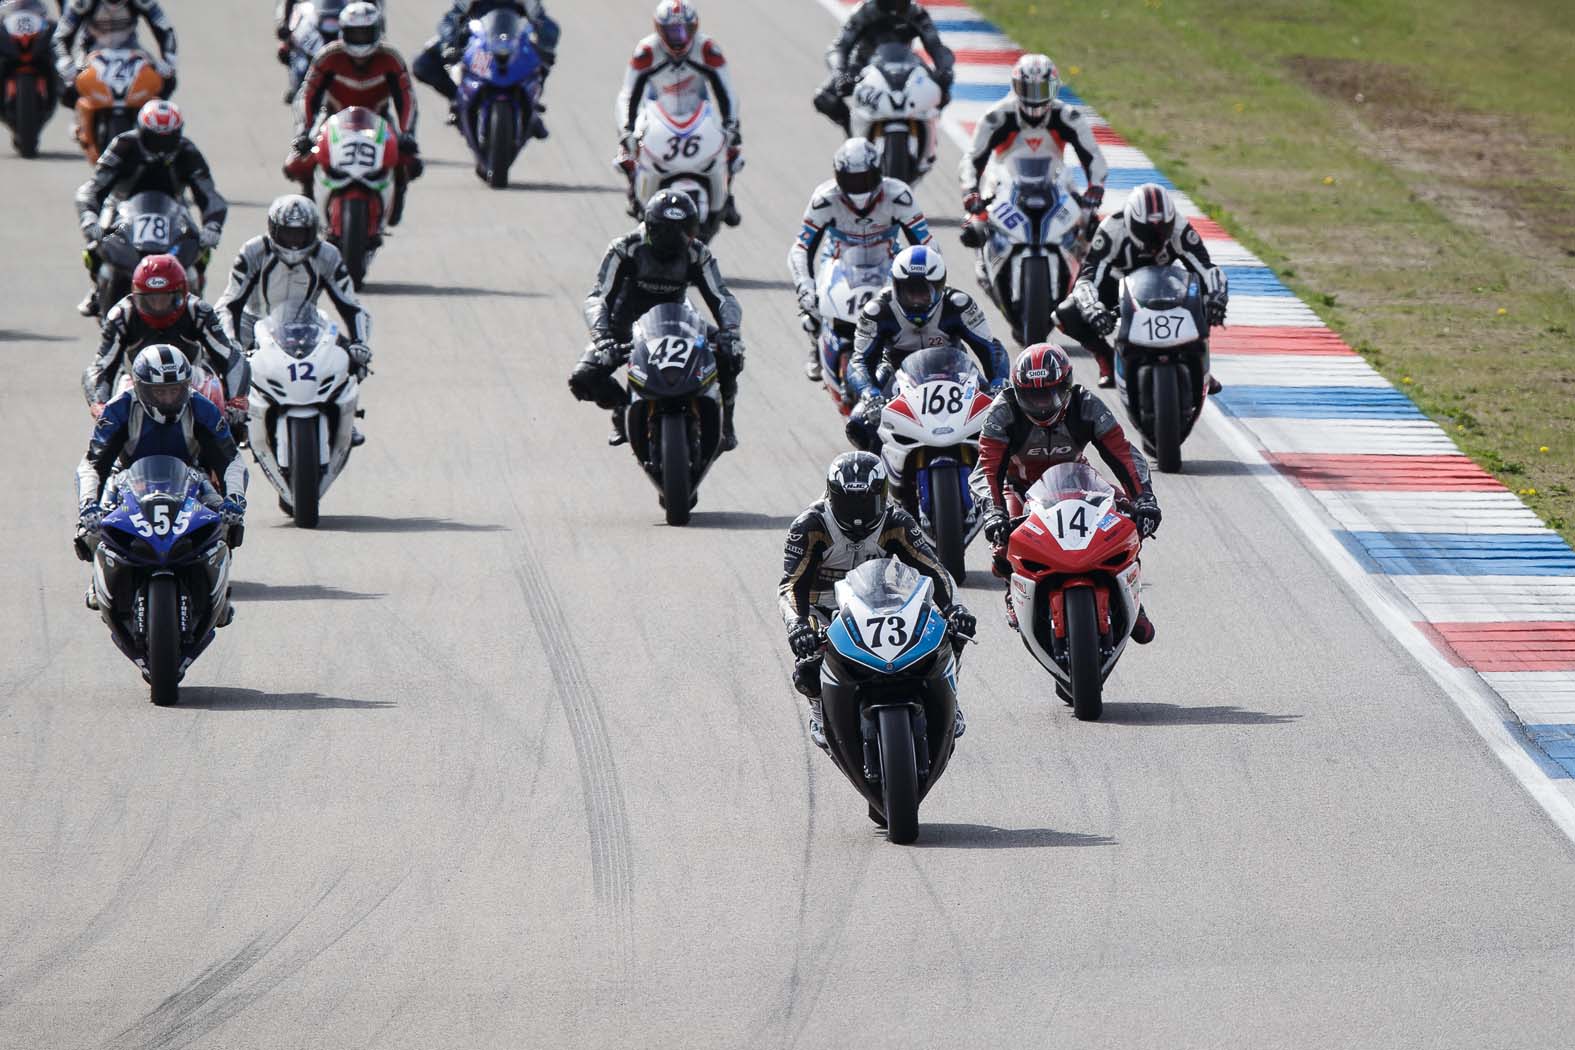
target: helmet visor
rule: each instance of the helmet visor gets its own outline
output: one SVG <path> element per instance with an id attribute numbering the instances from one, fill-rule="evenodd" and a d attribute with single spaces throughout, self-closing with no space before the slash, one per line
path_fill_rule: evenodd
<path id="1" fill-rule="evenodd" d="M 850 196 L 871 194 L 880 188 L 883 178 L 880 169 L 872 168 L 864 171 L 836 171 L 836 182 L 843 193 Z"/>
<path id="2" fill-rule="evenodd" d="M 690 241 L 689 233 L 684 224 L 668 221 L 663 221 L 647 226 L 647 238 L 654 252 L 664 258 L 672 258 L 682 253 Z"/>
<path id="3" fill-rule="evenodd" d="M 286 226 L 274 224 L 270 228 L 269 235 L 277 248 L 289 251 L 303 250 L 310 247 L 317 239 L 317 231 L 309 226 Z"/>
<path id="4" fill-rule="evenodd" d="M 157 318 L 168 317 L 176 312 L 181 294 L 173 291 L 134 292 L 133 299 L 134 305 L 138 312 L 148 317 Z"/>
<path id="5" fill-rule="evenodd" d="M 159 132 L 144 127 L 139 130 L 140 141 L 144 148 L 151 154 L 158 156 L 168 156 L 172 154 L 178 149 L 182 136 L 179 130 L 168 132 Z"/>
<path id="6" fill-rule="evenodd" d="M 381 35 L 379 27 L 375 25 L 341 26 L 341 38 L 347 49 L 355 53 L 367 53 L 378 44 Z"/>
<path id="7" fill-rule="evenodd" d="M 886 498 L 883 485 L 866 492 L 840 492 L 834 495 L 831 501 L 833 515 L 839 528 L 851 538 L 860 539 L 872 532 L 885 509 Z"/>
<path id="8" fill-rule="evenodd" d="M 685 21 L 679 20 L 668 23 L 659 23 L 657 28 L 665 48 L 675 54 L 681 54 L 689 48 L 693 39 L 693 30 Z"/>
<path id="9" fill-rule="evenodd" d="M 190 384 L 186 382 L 136 382 L 137 396 L 147 408 L 169 415 L 177 414 L 190 398 L 191 390 Z"/>
<path id="10" fill-rule="evenodd" d="M 1024 387 L 1016 390 L 1017 401 L 1027 416 L 1036 423 L 1047 423 L 1059 421 L 1069 404 L 1070 390 L 1066 385 L 1050 386 Z"/>
<path id="11" fill-rule="evenodd" d="M 911 276 L 893 281 L 894 296 L 900 309 L 906 314 L 911 315 L 923 314 L 929 311 L 939 295 L 933 284 L 922 276 Z"/>
<path id="12" fill-rule="evenodd" d="M 1174 220 L 1153 222 L 1136 222 L 1130 224 L 1130 230 L 1135 239 L 1146 249 L 1152 251 L 1156 250 L 1169 241 L 1174 229 Z"/>
<path id="13" fill-rule="evenodd" d="M 1018 100 L 1026 107 L 1048 107 L 1051 101 L 1050 86 L 1049 79 L 1031 78 L 1018 78 L 1014 83 Z"/>

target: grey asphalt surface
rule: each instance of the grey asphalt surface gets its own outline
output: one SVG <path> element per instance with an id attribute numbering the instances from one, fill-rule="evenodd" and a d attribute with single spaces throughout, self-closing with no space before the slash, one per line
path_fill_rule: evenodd
<path id="1" fill-rule="evenodd" d="M 1004 622 L 978 546 L 966 592 L 983 625 L 962 673 L 970 728 L 909 849 L 884 843 L 852 789 L 808 740 L 774 603 L 783 532 L 841 446 L 838 416 L 807 381 L 783 260 L 808 191 L 826 172 L 837 135 L 808 105 L 833 24 L 815 5 L 712 0 L 704 17 L 736 65 L 750 164 L 738 183 L 745 224 L 715 245 L 743 300 L 750 354 L 740 409 L 743 447 L 713 470 L 690 528 L 670 530 L 629 452 L 604 448 L 605 414 L 571 400 L 563 381 L 585 338 L 579 306 L 607 240 L 628 225 L 610 157 L 612 101 L 628 47 L 648 26 L 647 0 L 558 2 L 566 43 L 549 91 L 551 140 L 528 148 L 508 193 L 485 190 L 424 87 L 422 140 L 430 166 L 371 278 L 378 371 L 365 387 L 367 443 L 326 498 L 320 531 L 291 528 L 255 470 L 247 541 L 236 562 L 238 617 L 188 675 L 180 708 L 160 710 L 80 598 L 86 571 L 70 554 L 72 470 L 90 428 L 76 385 L 94 330 L 71 310 L 84 285 L 69 196 L 88 171 L 57 116 L 41 160 L 2 155 L 0 435 L 6 610 L 0 625 L 0 1046 L 64 1048 L 1086 1046 L 1115 1047 L 1525 1047 L 1564 1045 L 1575 1017 L 1575 853 L 1424 674 L 1333 578 L 1253 477 L 1204 433 L 1189 444 L 1189 474 L 1158 480 L 1166 520 L 1144 563 L 1158 642 L 1127 651 L 1100 725 L 1076 724 Z M 188 125 L 235 204 L 209 295 L 274 194 L 289 126 L 264 5 L 176 1 Z M 439 5 L 396 3 L 391 39 L 411 53 Z M 937 218 L 955 215 L 950 147 L 920 196 Z M 948 223 L 937 233 L 965 289 L 970 269 Z"/>

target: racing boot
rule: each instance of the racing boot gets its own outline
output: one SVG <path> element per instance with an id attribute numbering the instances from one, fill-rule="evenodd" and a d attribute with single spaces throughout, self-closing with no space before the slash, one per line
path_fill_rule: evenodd
<path id="1" fill-rule="evenodd" d="M 351 442 L 352 448 L 358 448 L 364 445 L 366 439 L 358 427 L 353 424 L 352 429 Z"/>
<path id="2" fill-rule="evenodd" d="M 724 224 L 730 227 L 738 227 L 741 222 L 741 215 L 738 210 L 733 195 L 729 194 L 725 203 L 721 218 Z"/>
<path id="3" fill-rule="evenodd" d="M 97 288 L 93 287 L 76 307 L 77 312 L 84 317 L 97 317 L 100 313 L 100 303 Z"/>
<path id="4" fill-rule="evenodd" d="M 539 113 L 533 117 L 529 131 L 530 137 L 536 139 L 547 139 L 550 135 Z"/>
<path id="5" fill-rule="evenodd" d="M 622 410 L 616 409 L 611 412 L 612 428 L 607 438 L 607 444 L 613 448 L 627 443 L 628 439 L 624 414 Z"/>
<path id="6" fill-rule="evenodd" d="M 1098 387 L 1102 389 L 1114 388 L 1113 369 L 1113 353 L 1105 347 L 1092 347 L 1091 352 L 1095 358 L 1099 371 Z"/>
<path id="7" fill-rule="evenodd" d="M 830 750 L 824 733 L 822 704 L 820 699 L 816 698 L 810 700 L 809 730 L 811 738 L 815 745 L 825 752 Z"/>
<path id="8" fill-rule="evenodd" d="M 99 611 L 100 607 L 96 593 L 96 586 L 90 583 L 84 594 L 84 601 L 87 608 L 93 611 Z"/>
<path id="9" fill-rule="evenodd" d="M 1141 645 L 1149 644 L 1156 636 L 1155 628 L 1149 619 L 1144 608 L 1140 605 L 1130 636 L 1133 641 Z"/>
<path id="10" fill-rule="evenodd" d="M 1019 622 L 1013 601 L 1010 589 L 1004 594 L 1005 602 L 1006 618 L 1010 627 L 1015 631 L 1020 631 L 1020 627 Z"/>
<path id="11" fill-rule="evenodd" d="M 720 445 L 721 451 L 734 451 L 739 444 L 734 425 L 735 401 L 724 401 L 722 408 L 722 433 Z"/>
<path id="12" fill-rule="evenodd" d="M 1208 394 L 1211 396 L 1216 396 L 1221 393 L 1223 387 L 1220 381 L 1211 374 L 1207 376 L 1207 382 Z"/>
<path id="13" fill-rule="evenodd" d="M 225 611 L 215 625 L 217 629 L 229 626 L 233 621 L 235 617 L 235 605 L 227 600 Z"/>
<path id="14" fill-rule="evenodd" d="M 812 345 L 809 350 L 807 359 L 804 368 L 806 376 L 810 381 L 819 382 L 822 378 L 822 366 L 818 346 Z"/>

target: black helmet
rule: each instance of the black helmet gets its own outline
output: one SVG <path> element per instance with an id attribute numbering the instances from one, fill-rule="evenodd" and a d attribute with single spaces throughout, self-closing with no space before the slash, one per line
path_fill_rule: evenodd
<path id="1" fill-rule="evenodd" d="M 827 475 L 826 498 L 833 519 L 838 529 L 850 540 L 861 541 L 876 531 L 885 519 L 887 504 L 887 473 L 880 458 L 869 452 L 855 451 L 842 454 L 832 461 Z"/>
<path id="2" fill-rule="evenodd" d="M 684 193 L 668 189 L 660 191 L 651 197 L 644 209 L 645 241 L 659 258 L 673 258 L 683 253 L 698 230 L 699 218 L 698 210 L 692 198 Z"/>
<path id="3" fill-rule="evenodd" d="M 902 15 L 908 13 L 911 7 L 911 0 L 877 0 L 876 7 L 881 13 Z"/>

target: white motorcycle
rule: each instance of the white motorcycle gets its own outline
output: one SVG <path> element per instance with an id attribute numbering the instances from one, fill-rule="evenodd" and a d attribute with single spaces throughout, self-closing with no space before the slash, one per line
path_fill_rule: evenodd
<path id="1" fill-rule="evenodd" d="M 973 498 L 967 481 L 978 459 L 979 440 L 993 397 L 974 358 L 956 346 L 937 346 L 910 353 L 896 372 L 892 398 L 882 408 L 879 429 L 884 463 L 898 493 L 906 494 L 905 505 L 917 509 L 918 521 L 932 539 L 947 571 L 959 582 L 965 578 L 964 550 L 982 526 L 982 511 Z"/>
<path id="2" fill-rule="evenodd" d="M 1045 341 L 1052 329 L 1054 307 L 1066 297 L 1073 273 L 1086 247 L 1084 237 L 1091 211 L 1070 186 L 1056 179 L 1055 164 L 1047 157 L 1026 155 L 1015 158 L 996 173 L 985 242 L 979 250 L 977 276 L 982 288 L 1011 321 L 1015 338 L 1022 347 Z"/>
<path id="3" fill-rule="evenodd" d="M 699 237 L 708 243 L 719 229 L 729 193 L 728 136 L 717 108 L 708 98 L 691 96 L 695 109 L 685 112 L 670 111 L 659 98 L 647 99 L 635 124 L 635 135 L 639 143 L 633 186 L 635 203 L 647 201 L 660 190 L 670 188 L 691 196 L 701 217 Z"/>
<path id="4" fill-rule="evenodd" d="M 895 42 L 881 45 L 856 82 L 849 109 L 851 136 L 866 138 L 882 150 L 882 173 L 914 186 L 935 164 L 943 93 L 931 72 L 908 46 Z"/>
<path id="5" fill-rule="evenodd" d="M 311 304 L 295 303 L 280 305 L 255 326 L 256 349 L 251 352 L 252 384 L 250 395 L 249 444 L 257 464 L 278 493 L 281 508 L 292 515 L 297 526 L 310 529 L 318 524 L 320 498 L 343 470 L 351 450 L 354 421 L 358 414 L 358 379 L 351 359 L 338 340 L 337 327 Z"/>
<path id="6" fill-rule="evenodd" d="M 815 272 L 821 324 L 818 345 L 824 383 L 846 415 L 853 404 L 844 382 L 845 371 L 852 354 L 859 315 L 865 305 L 889 283 L 892 256 L 890 239 L 868 244 L 834 244 L 819 257 Z"/>

